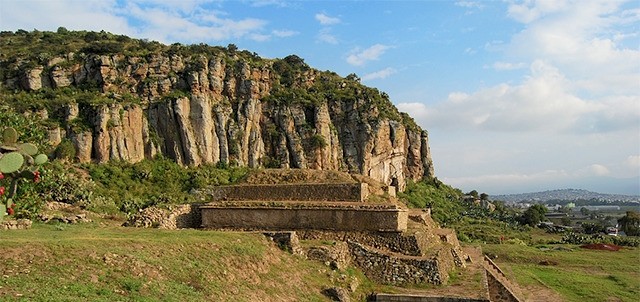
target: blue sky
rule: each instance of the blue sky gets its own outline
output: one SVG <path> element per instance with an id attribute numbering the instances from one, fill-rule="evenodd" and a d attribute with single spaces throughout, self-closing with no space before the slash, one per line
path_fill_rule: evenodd
<path id="1" fill-rule="evenodd" d="M 421 126 L 429 131 L 437 177 L 466 191 L 474 189 L 491 194 L 523 192 L 572 187 L 608 192 L 640 194 L 640 4 L 636 1 L 555 0 L 541 1 L 260 1 L 156 0 L 121 1 L 25 0 L 0 0 L 0 30 L 34 29 L 55 31 L 60 25 L 72 30 L 101 30 L 168 43 L 203 43 L 226 46 L 229 42 L 270 59 L 297 54 L 314 68 L 334 71 L 342 75 L 356 73 L 365 84 L 387 92 L 398 107 L 413 116 Z"/>

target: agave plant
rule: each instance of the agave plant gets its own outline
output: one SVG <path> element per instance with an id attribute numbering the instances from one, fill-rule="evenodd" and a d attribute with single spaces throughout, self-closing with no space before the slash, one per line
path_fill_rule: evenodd
<path id="1" fill-rule="evenodd" d="M 2 141 L 0 141 L 0 198 L 6 199 L 6 203 L 0 203 L 0 221 L 3 220 L 5 213 L 13 215 L 14 201 L 18 184 L 21 179 L 30 179 L 37 183 L 40 179 L 39 166 L 48 161 L 48 157 L 44 154 L 38 154 L 38 150 L 37 146 L 31 143 L 20 143 L 18 140 L 18 133 L 14 128 L 8 127 L 2 133 Z M 9 182 L 8 189 L 3 185 L 5 182 Z"/>

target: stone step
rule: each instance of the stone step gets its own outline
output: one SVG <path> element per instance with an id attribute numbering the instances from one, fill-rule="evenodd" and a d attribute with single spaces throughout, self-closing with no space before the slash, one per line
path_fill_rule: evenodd
<path id="1" fill-rule="evenodd" d="M 385 202 L 355 202 L 333 201 L 311 201 L 289 200 L 233 200 L 229 201 L 218 201 L 205 204 L 200 207 L 235 208 L 288 208 L 293 209 L 297 208 L 320 209 L 329 209 L 333 208 L 340 209 L 354 209 L 373 210 L 377 209 L 381 210 L 396 209 L 400 209 L 406 212 L 406 207 L 401 204 Z"/>
<path id="2" fill-rule="evenodd" d="M 221 186 L 216 186 L 206 189 L 203 193 L 210 196 L 212 201 L 234 200 L 255 201 L 263 200 L 300 201 L 328 201 L 361 202 L 366 201 L 369 193 L 367 183 L 304 183 L 302 184 L 248 184 Z"/>
<path id="3" fill-rule="evenodd" d="M 400 232 L 406 230 L 407 218 L 407 209 L 392 204 L 344 203 L 331 203 L 285 202 L 257 202 L 235 201 L 233 202 L 213 203 L 205 205 L 199 207 L 202 217 L 202 227 L 212 229 L 260 230 L 269 231 L 292 230 L 318 230 L 351 231 Z"/>

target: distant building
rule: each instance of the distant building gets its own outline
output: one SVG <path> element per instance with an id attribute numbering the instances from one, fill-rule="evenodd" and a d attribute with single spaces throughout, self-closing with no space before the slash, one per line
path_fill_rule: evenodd
<path id="1" fill-rule="evenodd" d="M 597 206 L 581 206 L 591 211 L 613 211 L 620 210 L 620 206 L 614 205 L 599 205 Z"/>
<path id="2" fill-rule="evenodd" d="M 545 217 L 550 219 L 553 218 L 558 218 L 567 217 L 569 216 L 568 213 L 556 212 L 552 212 L 554 213 L 547 213 L 546 212 Z"/>

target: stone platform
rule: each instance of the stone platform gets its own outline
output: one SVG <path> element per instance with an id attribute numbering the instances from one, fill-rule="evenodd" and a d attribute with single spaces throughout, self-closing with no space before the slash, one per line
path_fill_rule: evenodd
<path id="1" fill-rule="evenodd" d="M 366 201 L 369 194 L 368 185 L 365 183 L 306 183 L 304 184 L 249 184 L 235 185 L 211 187 L 207 192 L 211 197 L 213 201 L 262 201 L 266 200 L 287 201 L 325 201 L 348 202 L 362 202 Z"/>
<path id="2" fill-rule="evenodd" d="M 300 202 L 282 201 L 266 202 L 238 201 L 234 202 L 211 203 L 200 207 L 203 228 L 216 229 L 267 230 L 271 231 L 290 230 L 321 230 L 344 231 L 402 232 L 407 228 L 407 209 L 397 205 L 389 204 L 334 202 Z"/>

